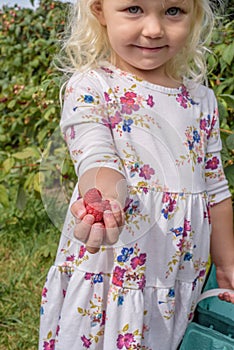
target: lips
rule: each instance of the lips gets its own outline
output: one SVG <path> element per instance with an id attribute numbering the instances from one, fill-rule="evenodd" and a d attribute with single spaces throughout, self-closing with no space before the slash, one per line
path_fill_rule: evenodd
<path id="1" fill-rule="evenodd" d="M 135 47 L 144 51 L 159 51 L 166 47 L 166 45 L 164 46 L 153 47 L 143 46 L 135 45 Z"/>

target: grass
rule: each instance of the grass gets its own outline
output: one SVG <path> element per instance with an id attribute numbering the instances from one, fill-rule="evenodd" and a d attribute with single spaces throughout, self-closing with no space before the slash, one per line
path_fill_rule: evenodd
<path id="1" fill-rule="evenodd" d="M 49 268 L 53 262 L 56 252 L 60 233 L 52 224 L 49 220 L 39 199 L 37 202 L 34 198 L 28 205 L 22 213 L 17 208 L 4 210 L 0 207 L 0 272 L 0 350 L 16 350 L 14 349 L 33 350 L 37 350 L 39 322 L 39 314 L 41 293 L 46 276 Z"/>

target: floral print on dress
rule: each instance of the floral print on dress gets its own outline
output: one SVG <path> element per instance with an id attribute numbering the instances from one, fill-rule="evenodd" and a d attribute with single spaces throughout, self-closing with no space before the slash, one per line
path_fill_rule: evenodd
<path id="1" fill-rule="evenodd" d="M 170 220 L 176 212 L 178 209 L 177 204 L 178 194 L 176 194 L 165 192 L 163 195 L 162 199 L 163 207 L 161 211 L 162 214 L 165 219 Z"/>
<path id="2" fill-rule="evenodd" d="M 192 106 L 197 104 L 197 105 L 199 104 L 195 102 L 190 95 L 190 94 L 185 85 L 182 85 L 179 92 L 176 97 L 176 100 L 180 105 L 182 107 L 185 109 L 186 109 Z"/>
<path id="3" fill-rule="evenodd" d="M 176 165 L 180 166 L 184 164 L 184 162 L 189 162 L 187 163 L 191 164 L 192 171 L 194 171 L 197 164 L 202 164 L 204 160 L 205 154 L 205 149 L 204 144 L 205 140 L 204 133 L 199 133 L 198 129 L 192 126 L 187 127 L 187 128 L 185 132 L 186 140 L 184 144 L 187 148 L 188 152 L 187 155 L 182 155 L 180 156 L 180 160 L 176 160 Z"/>
<path id="4" fill-rule="evenodd" d="M 201 116 L 198 120 L 199 124 L 199 128 L 195 126 L 188 126 L 185 132 L 186 140 L 184 143 L 188 151 L 186 155 L 181 155 L 180 158 L 175 161 L 178 166 L 183 166 L 185 162 L 191 164 L 192 170 L 194 173 L 196 165 L 203 165 L 206 155 L 206 148 L 209 138 L 217 139 L 218 135 L 219 135 L 216 126 L 218 122 L 218 115 L 217 110 L 215 110 L 212 119 L 209 113 L 205 119 L 202 113 Z M 210 166 L 208 163 L 208 167 Z"/>
<path id="5" fill-rule="evenodd" d="M 120 136 L 124 133 L 131 133 L 134 125 L 140 125 L 144 128 L 149 129 L 149 122 L 154 122 L 152 117 L 146 115 L 144 119 L 142 116 L 137 113 L 141 108 L 144 108 L 144 106 L 148 106 L 149 108 L 153 108 L 155 104 L 153 96 L 149 95 L 146 97 L 133 91 L 136 89 L 136 85 L 134 83 L 129 90 L 124 92 L 122 96 L 119 99 L 119 104 L 115 102 L 116 98 L 116 91 L 120 90 L 116 87 L 114 90 L 110 89 L 104 92 L 104 98 L 107 104 L 108 112 L 108 118 L 102 118 L 102 123 L 111 129 L 115 129 Z"/>
<path id="6" fill-rule="evenodd" d="M 77 311 L 81 316 L 89 319 L 90 325 L 92 332 L 88 331 L 88 333 L 81 336 L 80 339 L 83 347 L 89 349 L 93 343 L 98 343 L 103 336 L 104 332 L 104 328 L 106 320 L 106 312 L 102 307 L 103 303 L 103 299 L 95 293 L 92 300 L 89 301 L 89 308 L 77 307 Z"/>
<path id="7" fill-rule="evenodd" d="M 135 244 L 134 247 L 128 248 L 122 248 L 121 252 L 116 258 L 116 265 L 114 269 L 113 274 L 112 281 L 113 285 L 123 288 L 131 288 L 143 290 L 145 286 L 145 271 L 146 257 L 147 257 L 146 253 L 141 253 L 139 248 L 137 244 Z"/>
<path id="8" fill-rule="evenodd" d="M 142 330 L 137 329 L 131 332 L 129 331 L 130 326 L 129 324 L 125 324 L 123 328 L 119 333 L 120 333 L 117 338 L 116 343 L 117 349 L 121 349 L 126 350 L 124 349 L 137 350 L 152 350 L 152 349 L 143 345 L 141 345 L 141 339 L 145 337 L 143 333 L 144 329 Z"/>

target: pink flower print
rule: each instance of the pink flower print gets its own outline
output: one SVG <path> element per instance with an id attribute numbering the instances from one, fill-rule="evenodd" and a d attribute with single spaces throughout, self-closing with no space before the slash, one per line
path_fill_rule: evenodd
<path id="1" fill-rule="evenodd" d="M 137 96 L 134 92 L 127 92 L 123 95 L 125 96 L 120 98 L 120 99 L 122 106 L 122 108 L 121 113 L 132 114 L 132 111 L 136 111 L 139 110 L 139 105 L 136 104 L 134 98 L 138 97 Z"/>
<path id="2" fill-rule="evenodd" d="M 217 158 L 215 155 L 212 159 L 208 160 L 205 168 L 208 169 L 214 170 L 218 168 L 219 163 L 220 163 L 218 158 Z"/>
<path id="3" fill-rule="evenodd" d="M 125 347 L 126 349 L 130 349 L 132 344 L 135 342 L 134 335 L 131 333 L 127 333 L 123 335 L 121 334 L 119 335 L 117 339 L 117 348 L 119 349 L 123 349 Z"/>
<path id="4" fill-rule="evenodd" d="M 104 92 L 104 97 L 106 102 L 110 102 L 111 100 L 111 99 L 108 93 L 106 92 Z"/>
<path id="5" fill-rule="evenodd" d="M 150 180 L 152 174 L 153 176 L 155 173 L 154 169 L 153 168 L 149 168 L 151 167 L 147 164 L 145 165 L 141 168 L 140 167 L 140 171 L 139 176 L 145 178 L 146 180 Z"/>
<path id="6" fill-rule="evenodd" d="M 106 72 L 106 73 L 113 74 L 113 72 L 110 68 L 106 67 L 102 67 L 100 68 Z"/>
<path id="7" fill-rule="evenodd" d="M 85 280 L 91 280 L 94 274 L 92 273 L 87 273 L 89 272 L 85 273 L 85 278 L 84 276 Z"/>
<path id="8" fill-rule="evenodd" d="M 58 336 L 60 330 L 60 326 L 58 324 L 56 331 L 56 336 Z"/>
<path id="9" fill-rule="evenodd" d="M 86 348 L 90 348 L 91 344 L 92 344 L 91 340 L 85 337 L 85 336 L 84 334 L 81 338 L 82 342 L 83 342 L 83 346 Z"/>
<path id="10" fill-rule="evenodd" d="M 203 158 L 201 157 L 199 157 L 197 158 L 198 164 L 202 163 Z"/>
<path id="11" fill-rule="evenodd" d="M 170 193 L 165 192 L 163 195 L 162 202 L 165 203 L 169 201 L 170 199 Z"/>
<path id="12" fill-rule="evenodd" d="M 106 319 L 106 312 L 107 311 L 103 310 L 102 315 L 102 320 L 100 326 L 101 326 L 105 325 Z"/>
<path id="13" fill-rule="evenodd" d="M 199 272 L 199 277 L 204 277 L 206 273 L 206 270 L 204 269 Z"/>
<path id="14" fill-rule="evenodd" d="M 49 342 L 45 341 L 43 345 L 44 350 L 54 350 L 55 348 L 55 340 L 53 339 L 52 338 Z"/>
<path id="15" fill-rule="evenodd" d="M 181 106 L 182 107 L 186 109 L 188 107 L 187 104 L 187 100 L 182 94 L 178 94 L 176 100 Z"/>
<path id="16" fill-rule="evenodd" d="M 182 252 L 184 242 L 184 238 L 181 238 L 178 243 L 177 246 L 180 252 Z"/>
<path id="17" fill-rule="evenodd" d="M 110 126 L 113 130 L 115 128 L 117 124 L 119 124 L 122 120 L 120 113 L 117 111 L 116 111 L 115 115 L 110 117 Z"/>
<path id="18" fill-rule="evenodd" d="M 214 114 L 211 125 L 211 129 L 213 129 L 217 121 L 217 116 L 215 115 Z"/>
<path id="19" fill-rule="evenodd" d="M 47 294 L 48 290 L 45 286 L 42 291 L 42 297 L 46 298 L 47 296 Z"/>
<path id="20" fill-rule="evenodd" d="M 67 257 L 66 256 L 66 261 L 71 261 L 72 263 L 75 259 L 75 255 L 73 255 L 75 254 L 71 255 Z"/>
<path id="21" fill-rule="evenodd" d="M 71 139 L 75 139 L 75 135 L 76 137 L 74 126 L 71 126 L 70 131 L 70 137 Z"/>
<path id="22" fill-rule="evenodd" d="M 131 265 L 134 270 L 135 268 L 136 270 L 137 266 L 141 266 L 145 264 L 146 260 L 146 255 L 147 254 L 143 253 L 138 256 L 131 259 Z"/>
<path id="23" fill-rule="evenodd" d="M 80 248 L 79 255 L 78 257 L 81 258 L 83 258 L 86 252 L 86 248 L 83 244 Z"/>
<path id="24" fill-rule="evenodd" d="M 155 104 L 153 100 L 153 96 L 149 95 L 148 97 L 147 104 L 148 105 L 152 108 Z"/>
<path id="25" fill-rule="evenodd" d="M 207 124 L 207 120 L 205 119 L 201 119 L 200 122 L 200 129 L 206 131 Z"/>
<path id="26" fill-rule="evenodd" d="M 189 221 L 185 219 L 184 223 L 184 227 L 183 236 L 186 237 L 189 231 L 190 233 L 191 230 L 191 226 L 190 221 Z"/>
<path id="27" fill-rule="evenodd" d="M 175 209 L 177 202 L 176 204 L 176 200 L 170 199 L 169 205 L 168 208 L 169 212 L 173 212 Z"/>
<path id="28" fill-rule="evenodd" d="M 103 124 L 109 128 L 114 129 L 122 120 L 120 113 L 117 110 L 114 116 L 110 116 L 109 120 L 103 118 L 102 120 Z"/>
<path id="29" fill-rule="evenodd" d="M 121 268 L 117 266 L 118 267 L 115 267 L 113 274 L 112 282 L 114 285 L 122 287 L 123 283 L 123 278 L 126 271 L 126 269 L 121 269 Z"/>
<path id="30" fill-rule="evenodd" d="M 143 275 L 140 281 L 136 283 L 139 285 L 139 289 L 142 290 L 144 289 L 146 282 L 145 275 Z"/>
<path id="31" fill-rule="evenodd" d="M 176 100 L 183 108 L 187 109 L 187 108 L 190 102 L 191 105 L 199 104 L 195 102 L 194 102 L 192 98 L 191 98 L 189 93 L 186 87 L 183 85 L 181 88 L 181 92 L 177 95 Z"/>

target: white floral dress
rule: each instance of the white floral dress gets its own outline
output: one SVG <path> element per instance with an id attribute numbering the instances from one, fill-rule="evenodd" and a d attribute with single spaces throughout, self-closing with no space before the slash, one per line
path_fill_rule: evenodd
<path id="1" fill-rule="evenodd" d="M 97 254 L 90 254 L 83 243 L 74 238 L 73 233 L 75 222 L 69 210 L 66 218 L 55 263 L 50 270 L 42 293 L 41 321 L 39 350 L 71 350 L 92 349 L 99 350 L 133 349 L 144 350 L 175 350 L 180 342 L 187 326 L 192 317 L 205 278 L 209 253 L 210 236 L 209 205 L 221 201 L 230 196 L 220 157 L 221 144 L 216 100 L 212 91 L 204 86 L 186 84 L 177 89 L 158 86 L 135 77 L 110 65 L 106 65 L 84 74 L 74 74 L 67 85 L 61 125 L 79 178 L 86 170 L 95 167 L 109 167 L 122 173 L 128 181 L 129 196 L 125 210 L 126 222 L 118 243 L 112 247 L 103 246 Z M 79 195 L 76 187 L 71 204 Z"/>

